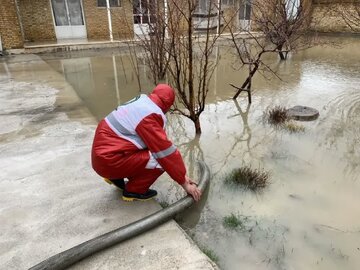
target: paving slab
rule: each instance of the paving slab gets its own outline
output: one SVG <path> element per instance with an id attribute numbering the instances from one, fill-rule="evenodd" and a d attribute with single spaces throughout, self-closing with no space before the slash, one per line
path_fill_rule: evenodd
<path id="1" fill-rule="evenodd" d="M 1 227 L 0 250 L 0 269 L 26 269 L 57 253 L 146 216 L 161 208 L 156 201 L 127 203 L 120 200 L 120 191 L 104 182 L 91 170 L 90 153 L 96 122 L 72 88 L 60 74 L 56 72 L 39 57 L 34 55 L 25 56 L 12 56 L 0 59 L 0 221 Z M 71 267 L 71 269 L 217 269 L 216 265 L 206 256 L 173 220 L 149 232 L 96 254 Z"/>

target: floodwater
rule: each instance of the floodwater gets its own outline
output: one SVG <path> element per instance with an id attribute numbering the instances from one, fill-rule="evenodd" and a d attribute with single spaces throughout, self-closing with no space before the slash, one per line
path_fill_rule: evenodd
<path id="1" fill-rule="evenodd" d="M 256 75 L 253 85 L 253 103 L 248 107 L 246 95 L 241 95 L 235 103 L 231 98 L 234 92 L 228 83 L 241 84 L 244 74 L 233 69 L 236 58 L 224 47 L 217 49 L 220 61 L 213 78 L 206 109 L 201 117 L 203 135 L 195 137 L 192 123 L 187 119 L 169 114 L 168 132 L 182 153 L 192 175 L 195 159 L 204 159 L 211 168 L 213 176 L 210 187 L 204 194 L 204 199 L 183 217 L 178 218 L 183 227 L 201 247 L 212 251 L 218 258 L 217 262 L 222 269 L 360 269 L 360 46 L 360 38 L 334 37 L 330 41 L 335 41 L 342 46 L 316 47 L 293 55 L 285 62 L 281 62 L 275 57 L 269 59 L 282 80 L 268 76 Z M 127 52 L 113 51 L 99 54 L 74 53 L 70 55 L 44 56 L 48 63 L 65 76 L 94 115 L 100 120 L 119 103 L 127 101 L 140 92 Z M 297 105 L 311 106 L 319 110 L 320 116 L 316 121 L 299 123 L 305 127 L 305 132 L 293 133 L 272 127 L 262 120 L 263 112 L 277 105 L 291 107 Z M 270 184 L 260 194 L 228 187 L 224 183 L 224 174 L 244 164 L 271 172 Z M 232 214 L 238 215 L 243 225 L 234 230 L 224 227 L 223 218 Z M 183 194 L 172 186 L 167 190 L 162 188 L 160 198 L 170 202 Z M 142 88 L 146 94 L 153 87 L 145 78 L 146 67 L 140 65 L 143 82 Z"/>

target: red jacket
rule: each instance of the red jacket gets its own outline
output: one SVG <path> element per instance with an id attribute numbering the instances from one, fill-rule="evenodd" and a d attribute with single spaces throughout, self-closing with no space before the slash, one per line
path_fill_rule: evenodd
<path id="1" fill-rule="evenodd" d="M 130 101 L 120 106 L 100 122 L 95 135 L 92 152 L 92 160 L 93 168 L 103 177 L 111 178 L 115 175 L 118 177 L 127 177 L 126 174 L 130 172 L 132 168 L 121 166 L 121 159 L 126 159 L 134 153 L 141 151 L 145 154 L 143 155 L 133 155 L 133 167 L 142 166 L 144 169 L 150 156 L 147 151 L 142 150 L 148 149 L 156 160 L 161 166 L 174 180 L 180 184 L 185 182 L 186 169 L 180 153 L 168 138 L 164 129 L 166 122 L 165 114 L 174 102 L 174 92 L 169 86 L 159 84 L 149 96 L 141 95 Z"/>

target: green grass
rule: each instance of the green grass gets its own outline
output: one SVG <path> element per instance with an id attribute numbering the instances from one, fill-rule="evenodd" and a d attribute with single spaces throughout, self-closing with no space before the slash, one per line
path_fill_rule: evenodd
<path id="1" fill-rule="evenodd" d="M 236 215 L 232 213 L 230 216 L 225 216 L 223 219 L 223 225 L 228 228 L 232 229 L 239 228 L 244 228 L 244 225 L 242 221 Z"/>
<path id="2" fill-rule="evenodd" d="M 219 260 L 219 258 L 217 254 L 212 250 L 208 248 L 204 247 L 200 247 L 201 251 L 214 262 L 217 263 Z"/>
<path id="3" fill-rule="evenodd" d="M 266 187 L 268 183 L 269 177 L 270 176 L 269 172 L 262 171 L 259 169 L 253 169 L 249 166 L 242 166 L 244 167 L 237 168 L 233 170 L 228 174 L 225 177 L 225 183 L 238 185 L 246 189 L 248 189 L 252 191 L 257 191 L 262 189 Z"/>
<path id="4" fill-rule="evenodd" d="M 169 205 L 170 204 L 165 201 L 160 201 L 159 203 L 162 208 L 165 208 L 169 206 Z"/>
<path id="5" fill-rule="evenodd" d="M 304 126 L 293 121 L 292 122 L 290 118 L 285 107 L 279 106 L 274 107 L 274 108 L 268 110 L 264 113 L 266 121 L 269 123 L 280 129 L 282 129 L 286 130 L 291 133 L 297 133 L 306 131 Z"/>

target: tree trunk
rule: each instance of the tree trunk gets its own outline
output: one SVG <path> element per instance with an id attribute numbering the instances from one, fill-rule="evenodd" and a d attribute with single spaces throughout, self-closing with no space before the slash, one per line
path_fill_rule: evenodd
<path id="1" fill-rule="evenodd" d="M 283 51 L 282 52 L 283 44 L 280 45 L 278 45 L 277 50 L 278 50 L 278 54 L 279 54 L 281 60 L 286 60 L 287 56 L 286 58 L 287 54 L 285 55 Z"/>
<path id="2" fill-rule="evenodd" d="M 281 60 L 286 60 L 286 55 L 281 51 L 278 52 Z"/>
<path id="3" fill-rule="evenodd" d="M 196 134 L 201 134 L 201 130 L 200 119 L 198 118 L 195 120 L 193 120 L 195 126 L 195 130 Z"/>
<path id="4" fill-rule="evenodd" d="M 259 64 L 255 64 L 253 69 L 250 71 L 249 75 L 245 81 L 237 92 L 234 96 L 233 99 L 236 99 L 241 92 L 242 91 L 243 91 L 242 89 L 248 88 L 249 90 L 248 95 L 249 103 L 251 103 L 251 82 L 252 78 L 258 69 L 259 68 Z"/>

